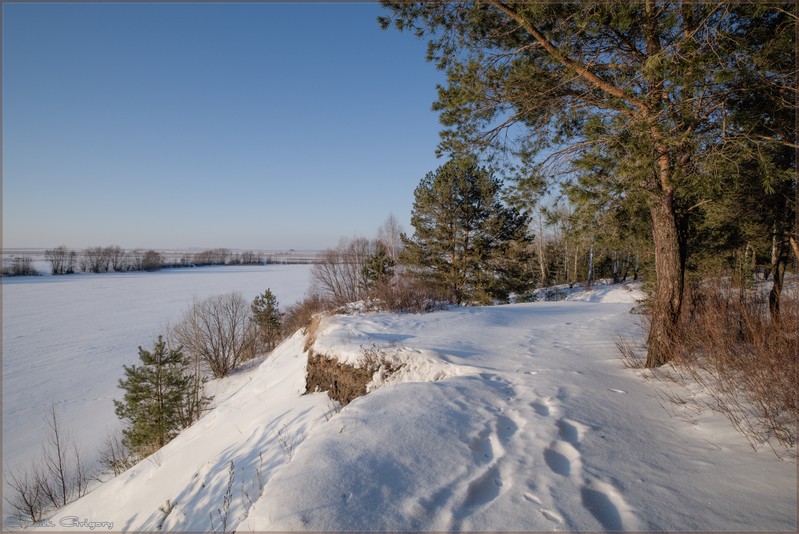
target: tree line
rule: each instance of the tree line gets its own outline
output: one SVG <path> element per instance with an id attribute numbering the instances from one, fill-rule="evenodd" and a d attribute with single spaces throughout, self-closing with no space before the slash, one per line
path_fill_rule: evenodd
<path id="1" fill-rule="evenodd" d="M 80 252 L 68 249 L 65 245 L 44 251 L 52 275 L 64 275 L 79 272 L 97 273 L 135 271 L 154 271 L 167 268 L 232 265 L 263 265 L 277 262 L 272 255 L 256 252 L 251 250 L 236 252 L 226 248 L 209 249 L 194 253 L 183 254 L 179 259 L 170 260 L 162 253 L 153 249 L 145 250 L 141 249 L 125 250 L 118 246 L 106 246 L 90 247 Z M 29 257 L 16 258 L 7 275 L 29 275 L 36 274 Z"/>

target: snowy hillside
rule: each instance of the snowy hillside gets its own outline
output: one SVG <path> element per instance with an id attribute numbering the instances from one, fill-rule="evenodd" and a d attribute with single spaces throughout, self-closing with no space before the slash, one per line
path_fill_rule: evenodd
<path id="1" fill-rule="evenodd" d="M 282 345 L 260 366 L 236 378 L 238 390 L 154 456 L 59 511 L 51 520 L 53 526 L 121 530 L 246 531 L 285 530 L 493 530 L 796 530 L 796 460 L 778 460 L 768 449 L 756 452 L 717 414 L 673 418 L 662 406 L 654 384 L 619 364 L 614 335 L 641 336 L 629 289 L 602 288 L 574 300 L 478 308 L 462 308 L 422 315 L 370 314 L 326 317 L 317 328 L 313 351 L 353 362 L 376 352 L 400 370 L 375 382 L 371 393 L 340 409 L 323 393 L 303 394 L 306 358 L 303 336 L 297 334 Z"/>
<path id="2" fill-rule="evenodd" d="M 83 450 L 91 467 L 104 438 L 120 424 L 114 412 L 113 399 L 122 397 L 117 383 L 122 376 L 122 366 L 137 362 L 137 346 L 150 347 L 158 335 L 166 334 L 168 325 L 177 323 L 193 300 L 233 291 L 240 292 L 248 301 L 268 287 L 272 287 L 283 305 L 290 304 L 301 298 L 308 286 L 310 265 L 271 265 L 267 266 L 236 266 L 162 270 L 157 272 L 137 272 L 6 278 L 2 279 L 3 377 L 3 470 L 25 469 L 39 458 L 46 430 L 45 417 L 53 405 L 72 436 Z"/>

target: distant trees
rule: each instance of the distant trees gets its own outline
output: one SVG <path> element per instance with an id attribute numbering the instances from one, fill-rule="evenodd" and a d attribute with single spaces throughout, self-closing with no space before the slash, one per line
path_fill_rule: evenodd
<path id="1" fill-rule="evenodd" d="M 34 276 L 39 274 L 35 268 L 31 257 L 26 255 L 11 258 L 10 265 L 4 264 L 2 271 L 2 276 Z"/>
<path id="2" fill-rule="evenodd" d="M 164 263 L 162 255 L 158 252 L 154 250 L 148 250 L 143 256 L 141 261 L 140 268 L 142 270 L 149 271 L 153 271 L 161 269 Z"/>
<path id="3" fill-rule="evenodd" d="M 83 251 L 80 261 L 81 270 L 85 272 L 99 273 L 108 272 L 111 262 L 112 247 L 92 247 Z"/>
<path id="4" fill-rule="evenodd" d="M 518 211 L 500 202 L 501 183 L 485 168 L 479 166 L 475 157 L 462 156 L 451 160 L 435 171 L 427 174 L 416 189 L 411 223 L 416 231 L 411 238 L 404 237 L 401 261 L 413 269 L 414 274 L 446 292 L 453 303 L 474 302 L 488 303 L 494 300 L 506 300 L 510 293 L 524 291 L 532 281 L 529 271 L 531 237 L 528 232 L 529 219 Z"/>
<path id="5" fill-rule="evenodd" d="M 214 265 L 225 265 L 231 257 L 231 250 L 224 248 L 217 248 L 213 249 L 210 249 L 194 254 L 192 262 L 197 266 Z"/>
<path id="6" fill-rule="evenodd" d="M 235 252 L 225 248 L 208 249 L 195 253 L 185 253 L 178 257 L 172 253 L 166 253 L 151 249 L 147 250 L 141 249 L 127 250 L 115 245 L 90 247 L 78 252 L 63 246 L 45 250 L 45 259 L 50 263 L 52 274 L 71 274 L 77 271 L 92 273 L 139 271 L 153 271 L 165 268 L 234 265 L 299 264 L 313 263 L 313 254 L 298 254 L 294 251 L 267 255 L 251 250 Z M 22 274 L 19 268 L 23 265 L 18 261 L 13 266 L 9 266 L 4 274 L 9 275 L 18 275 Z M 23 274 L 36 274 L 31 271 Z"/>
<path id="7" fill-rule="evenodd" d="M 56 248 L 45 251 L 46 260 L 50 262 L 52 274 L 59 275 L 70 274 L 74 272 L 76 261 L 77 252 L 68 250 L 65 246 L 60 246 Z"/>
<path id="8" fill-rule="evenodd" d="M 63 246 L 45 250 L 45 258 L 50 263 L 52 274 L 57 275 L 73 274 L 76 268 L 84 272 L 96 273 L 150 270 L 158 270 L 164 266 L 163 256 L 159 252 L 152 250 L 145 251 L 138 249 L 127 251 L 117 245 L 103 247 L 101 246 L 87 248 L 79 254 L 75 251 Z"/>
<path id="9" fill-rule="evenodd" d="M 123 366 L 125 377 L 119 381 L 119 387 L 125 391 L 123 399 L 114 401 L 117 416 L 128 424 L 123 431 L 125 445 L 136 455 L 143 457 L 164 446 L 182 429 L 188 426 L 200 416 L 211 399 L 202 394 L 203 383 L 191 371 L 189 361 L 184 355 L 181 348 L 170 349 L 160 335 L 151 351 L 139 347 L 140 365 Z"/>

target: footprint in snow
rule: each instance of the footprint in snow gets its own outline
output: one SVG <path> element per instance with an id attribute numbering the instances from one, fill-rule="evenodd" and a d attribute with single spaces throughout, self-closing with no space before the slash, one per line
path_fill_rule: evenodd
<path id="1" fill-rule="evenodd" d="M 578 474 L 581 468 L 581 455 L 570 443 L 563 441 L 555 441 L 544 452 L 544 459 L 548 467 L 555 473 L 564 477 L 569 477 L 573 473 Z"/>
<path id="2" fill-rule="evenodd" d="M 563 523 L 563 519 L 560 515 L 555 512 L 544 509 L 539 510 L 543 516 L 547 519 L 555 523 Z"/>
<path id="3" fill-rule="evenodd" d="M 531 493 L 523 493 L 523 498 L 529 502 L 537 504 L 542 504 L 541 500 L 535 495 Z"/>
<path id="4" fill-rule="evenodd" d="M 618 531 L 623 530 L 640 530 L 637 518 L 620 493 L 613 485 L 596 480 L 585 480 L 585 484 L 581 488 L 581 497 L 583 506 L 589 511 L 602 526 L 606 530 Z"/>
<path id="5" fill-rule="evenodd" d="M 544 403 L 540 402 L 532 402 L 530 405 L 537 414 L 542 417 L 546 417 L 550 415 L 550 409 L 548 405 Z"/>

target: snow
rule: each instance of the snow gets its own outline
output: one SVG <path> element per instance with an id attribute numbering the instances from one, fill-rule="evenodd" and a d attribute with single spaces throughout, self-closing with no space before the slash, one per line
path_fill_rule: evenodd
<path id="1" fill-rule="evenodd" d="M 138 362 L 138 345 L 149 349 L 159 334 L 165 334 L 168 324 L 177 322 L 194 299 L 238 290 L 249 301 L 270 286 L 283 307 L 302 297 L 309 284 L 310 265 L 271 265 L 211 267 L 144 272 L 3 278 L 3 470 L 27 467 L 39 454 L 46 427 L 44 418 L 54 403 L 62 422 L 90 460 L 108 432 L 119 426 L 112 400 L 122 396 L 117 384 L 122 375 L 122 365 Z"/>
<path id="2" fill-rule="evenodd" d="M 678 406 L 663 409 L 660 383 L 643 380 L 642 372 L 621 366 L 614 343 L 615 335 L 641 339 L 642 333 L 625 288 L 614 287 L 565 301 L 454 309 L 424 315 L 372 313 L 324 318 L 317 331 L 314 351 L 357 363 L 370 349 L 405 367 L 384 381 L 375 380 L 369 394 L 340 409 L 323 393 L 303 394 L 306 358 L 300 333 L 281 345 L 265 362 L 236 376 L 237 386 L 213 410 L 151 458 L 55 513 L 52 524 L 89 527 L 90 522 L 111 522 L 117 530 L 179 530 L 219 530 L 226 514 L 228 531 L 472 530 L 477 531 L 622 530 L 796 530 L 796 458 L 789 454 L 780 460 L 766 448 L 756 451 L 720 415 L 712 413 L 682 417 Z M 229 513 L 222 512 L 229 487 Z"/>

